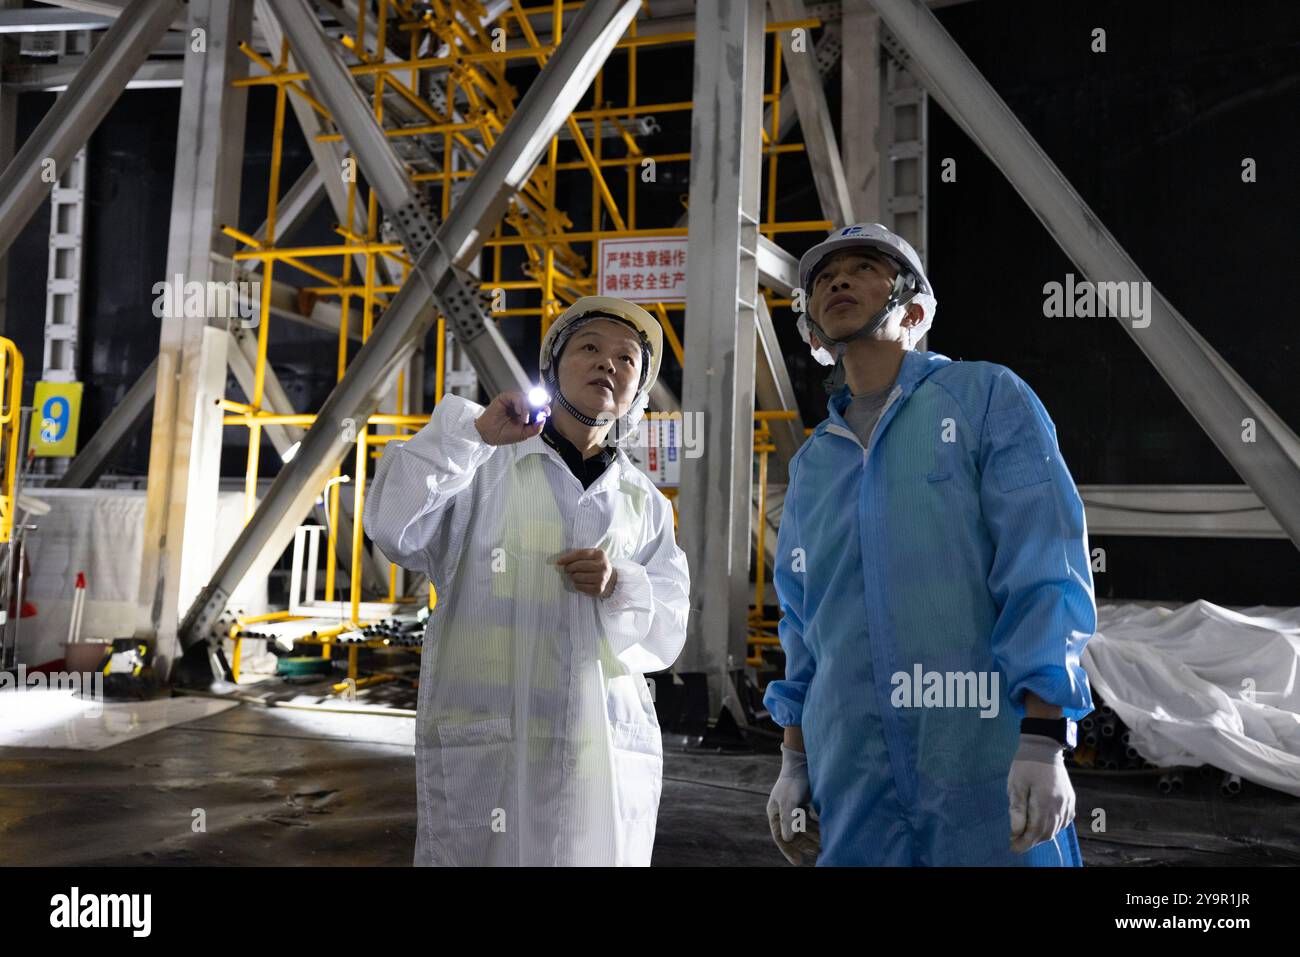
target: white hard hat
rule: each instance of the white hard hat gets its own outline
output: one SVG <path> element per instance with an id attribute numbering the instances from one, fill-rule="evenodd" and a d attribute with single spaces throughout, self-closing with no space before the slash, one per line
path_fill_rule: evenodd
<path id="1" fill-rule="evenodd" d="M 909 242 L 880 223 L 861 223 L 832 230 L 825 240 L 810 249 L 800 258 L 799 267 L 800 284 L 807 302 L 811 297 L 810 284 L 825 260 L 841 249 L 866 247 L 881 253 L 892 261 L 899 270 L 911 273 L 916 278 L 916 291 L 906 302 L 914 302 L 922 308 L 923 321 L 909 331 L 913 342 L 919 342 L 932 324 L 937 304 L 933 289 L 918 255 Z M 814 358 L 823 365 L 833 365 L 835 360 L 826 348 L 813 348 L 809 335 L 812 322 L 806 312 L 797 319 L 800 335 L 812 350 Z"/>
<path id="2" fill-rule="evenodd" d="M 800 258 L 799 267 L 800 285 L 808 295 L 811 279 L 823 261 L 840 249 L 866 246 L 882 253 L 908 269 L 917 277 L 922 294 L 934 295 L 919 257 L 911 244 L 879 223 L 863 223 L 832 230 L 825 240 L 810 249 Z"/>
<path id="3" fill-rule="evenodd" d="M 544 374 L 550 369 L 556 353 L 570 334 L 575 324 L 583 320 L 605 318 L 623 322 L 631 326 L 639 335 L 648 352 L 643 362 L 643 376 L 639 391 L 648 392 L 656 380 L 662 360 L 663 332 L 659 322 L 645 310 L 636 304 L 616 297 L 590 296 L 580 298 L 567 308 L 551 325 L 542 341 L 539 359 L 539 368 Z"/>
<path id="4" fill-rule="evenodd" d="M 661 364 L 663 349 L 663 331 L 658 321 L 639 305 L 620 298 L 601 296 L 579 298 L 552 323 L 542 341 L 539 359 L 539 368 L 544 378 L 551 381 L 557 399 L 574 416 L 588 425 L 597 424 L 597 420 L 590 420 L 569 404 L 559 392 L 557 377 L 558 371 L 552 367 L 565 342 L 582 325 L 597 318 L 624 322 L 637 332 L 643 348 L 642 378 L 628 410 L 620 419 L 617 429 L 618 436 L 625 438 L 636 429 L 648 405 L 650 389 L 657 379 Z"/>

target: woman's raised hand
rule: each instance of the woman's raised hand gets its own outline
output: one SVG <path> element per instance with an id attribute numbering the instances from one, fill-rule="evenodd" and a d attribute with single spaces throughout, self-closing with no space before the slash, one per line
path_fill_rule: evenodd
<path id="1" fill-rule="evenodd" d="M 497 395 L 475 421 L 475 426 L 484 442 L 493 445 L 513 444 L 535 436 L 542 431 L 545 419 L 550 413 L 549 405 L 544 406 L 531 424 L 526 422 L 527 415 L 532 410 L 524 393 L 520 391 L 506 391 Z"/>

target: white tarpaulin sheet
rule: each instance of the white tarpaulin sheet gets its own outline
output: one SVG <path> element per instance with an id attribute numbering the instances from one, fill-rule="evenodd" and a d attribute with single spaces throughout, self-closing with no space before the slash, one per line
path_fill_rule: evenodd
<path id="1" fill-rule="evenodd" d="M 1098 630 L 1087 645 L 1082 659 L 1093 687 L 1131 730 L 1132 744 L 1144 758 L 1161 767 L 1208 764 L 1263 785 L 1300 797 L 1300 608 L 1253 607 L 1236 612 L 1202 600 L 1176 609 L 1130 605 L 1099 607 Z"/>
<path id="2" fill-rule="evenodd" d="M 26 597 L 37 606 L 38 615 L 21 619 L 18 643 L 19 661 L 31 666 L 62 658 L 70 621 L 74 587 L 78 571 L 86 572 L 87 589 L 81 640 L 108 640 L 135 634 L 145 519 L 146 492 L 142 490 L 31 488 L 28 494 L 51 505 L 49 514 L 27 519 L 39 529 L 27 538 L 27 554 L 31 572 L 26 587 Z M 215 568 L 243 528 L 244 496 L 243 492 L 220 492 L 211 508 L 214 542 L 211 568 Z M 246 614 L 257 614 L 267 610 L 267 582 L 244 581 L 231 598 L 230 607 Z"/>

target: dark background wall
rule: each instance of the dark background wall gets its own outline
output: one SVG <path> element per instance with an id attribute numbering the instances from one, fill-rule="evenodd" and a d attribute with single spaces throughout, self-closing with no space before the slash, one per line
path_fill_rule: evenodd
<path id="1" fill-rule="evenodd" d="M 1298 344 L 1291 298 L 1300 204 L 1295 158 L 1300 152 L 1300 6 L 1289 0 L 1251 0 L 1226 10 L 1217 0 L 1151 0 L 1135 3 L 1022 0 L 978 0 L 939 11 L 941 21 L 1159 290 L 1293 428 L 1300 427 L 1300 391 L 1292 386 Z M 1052 413 L 1067 461 L 1078 483 L 1236 483 L 1238 478 L 1115 320 L 1043 318 L 1043 283 L 1063 280 L 1073 267 L 1001 175 L 937 105 L 930 104 L 929 271 L 940 303 L 929 346 L 952 357 L 1003 362 L 1029 381 Z M 179 90 L 130 91 L 91 138 L 83 303 L 83 437 L 88 437 L 156 353 L 157 322 L 151 314 L 152 284 L 164 276 Z M 1300 563 L 1289 541 L 1095 537 L 1107 551 L 1108 571 L 1096 577 L 1099 597 L 1211 600 L 1239 604 L 1300 602 Z M 26 355 L 30 381 L 39 378 L 49 214 L 43 208 L 11 248 L 8 331 Z M 334 381 L 334 343 L 326 336 L 283 322 L 271 325 L 271 361 L 299 409 L 318 408 Z M 239 227 L 251 232 L 264 219 L 273 99 L 266 89 L 250 94 Z M 683 48 L 642 50 L 639 66 L 642 103 L 690 99 L 693 53 Z M 639 183 L 637 227 L 672 226 L 684 210 L 689 164 L 660 164 L 656 184 Z M 825 415 L 822 375 L 794 331 L 793 313 L 781 309 L 775 316 L 809 423 Z M 821 218 L 807 161 L 797 154 L 780 160 L 777 218 L 785 220 Z M 658 115 L 661 132 L 642 141 L 647 152 L 690 151 L 690 115 L 684 112 Z M 560 177 L 560 202 L 581 230 L 590 219 L 590 178 L 575 172 Z M 288 188 L 310 159 L 293 122 L 288 123 L 281 188 Z M 149 445 L 143 432 L 115 456 L 113 471 L 144 475 Z M 522 357 L 536 356 L 536 322 L 506 318 L 503 330 Z M 34 93 L 20 99 L 20 144 L 48 108 L 54 96 Z M 227 429 L 223 474 L 242 474 L 247 430 Z M 295 242 L 331 241 L 334 215 L 324 202 Z M 623 102 L 626 59 L 620 54 L 606 68 L 605 100 Z M 778 239 L 796 257 L 821 237 L 789 233 Z M 523 91 L 536 69 L 521 65 L 510 70 L 510 81 Z M 826 85 L 833 117 L 839 115 L 839 72 Z M 1258 161 L 1258 183 L 1241 182 L 1242 158 Z M 957 183 L 940 182 L 939 162 L 956 159 Z M 1107 53 L 1090 52 L 1091 30 L 1107 31 Z M 268 442 L 262 449 L 263 475 L 273 476 L 276 458 Z M 278 266 L 276 277 L 293 284 L 313 281 Z M 510 294 L 511 307 L 536 304 L 535 294 Z M 680 372 L 669 362 L 664 378 L 680 391 Z M 623 204 L 624 176 L 611 176 L 611 188 Z M 232 377 L 227 395 L 243 399 Z"/>

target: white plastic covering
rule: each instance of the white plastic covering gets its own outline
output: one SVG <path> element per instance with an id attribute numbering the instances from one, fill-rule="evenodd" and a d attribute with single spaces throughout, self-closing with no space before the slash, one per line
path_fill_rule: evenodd
<path id="1" fill-rule="evenodd" d="M 1160 766 L 1209 764 L 1263 785 L 1300 797 L 1300 608 L 1253 607 L 1236 612 L 1202 600 L 1176 609 L 1130 605 L 1100 607 L 1097 634 L 1089 641 L 1082 659 L 1093 686 L 1131 730 L 1133 746 L 1150 762 Z"/>
<path id="2" fill-rule="evenodd" d="M 31 573 L 26 586 L 26 597 L 38 606 L 38 615 L 20 620 L 18 659 L 29 667 L 63 657 L 63 646 L 68 634 L 76 572 L 85 571 L 88 585 L 81 640 L 109 640 L 133 635 L 136 622 L 145 518 L 146 493 L 142 490 L 28 488 L 28 494 L 51 505 L 50 513 L 28 521 L 40 529 L 26 540 Z M 243 526 L 244 500 L 243 492 L 219 492 L 211 510 L 214 532 L 213 569 L 233 543 Z M 250 615 L 267 611 L 267 584 L 265 578 L 259 582 L 245 581 L 231 598 L 230 606 Z"/>

